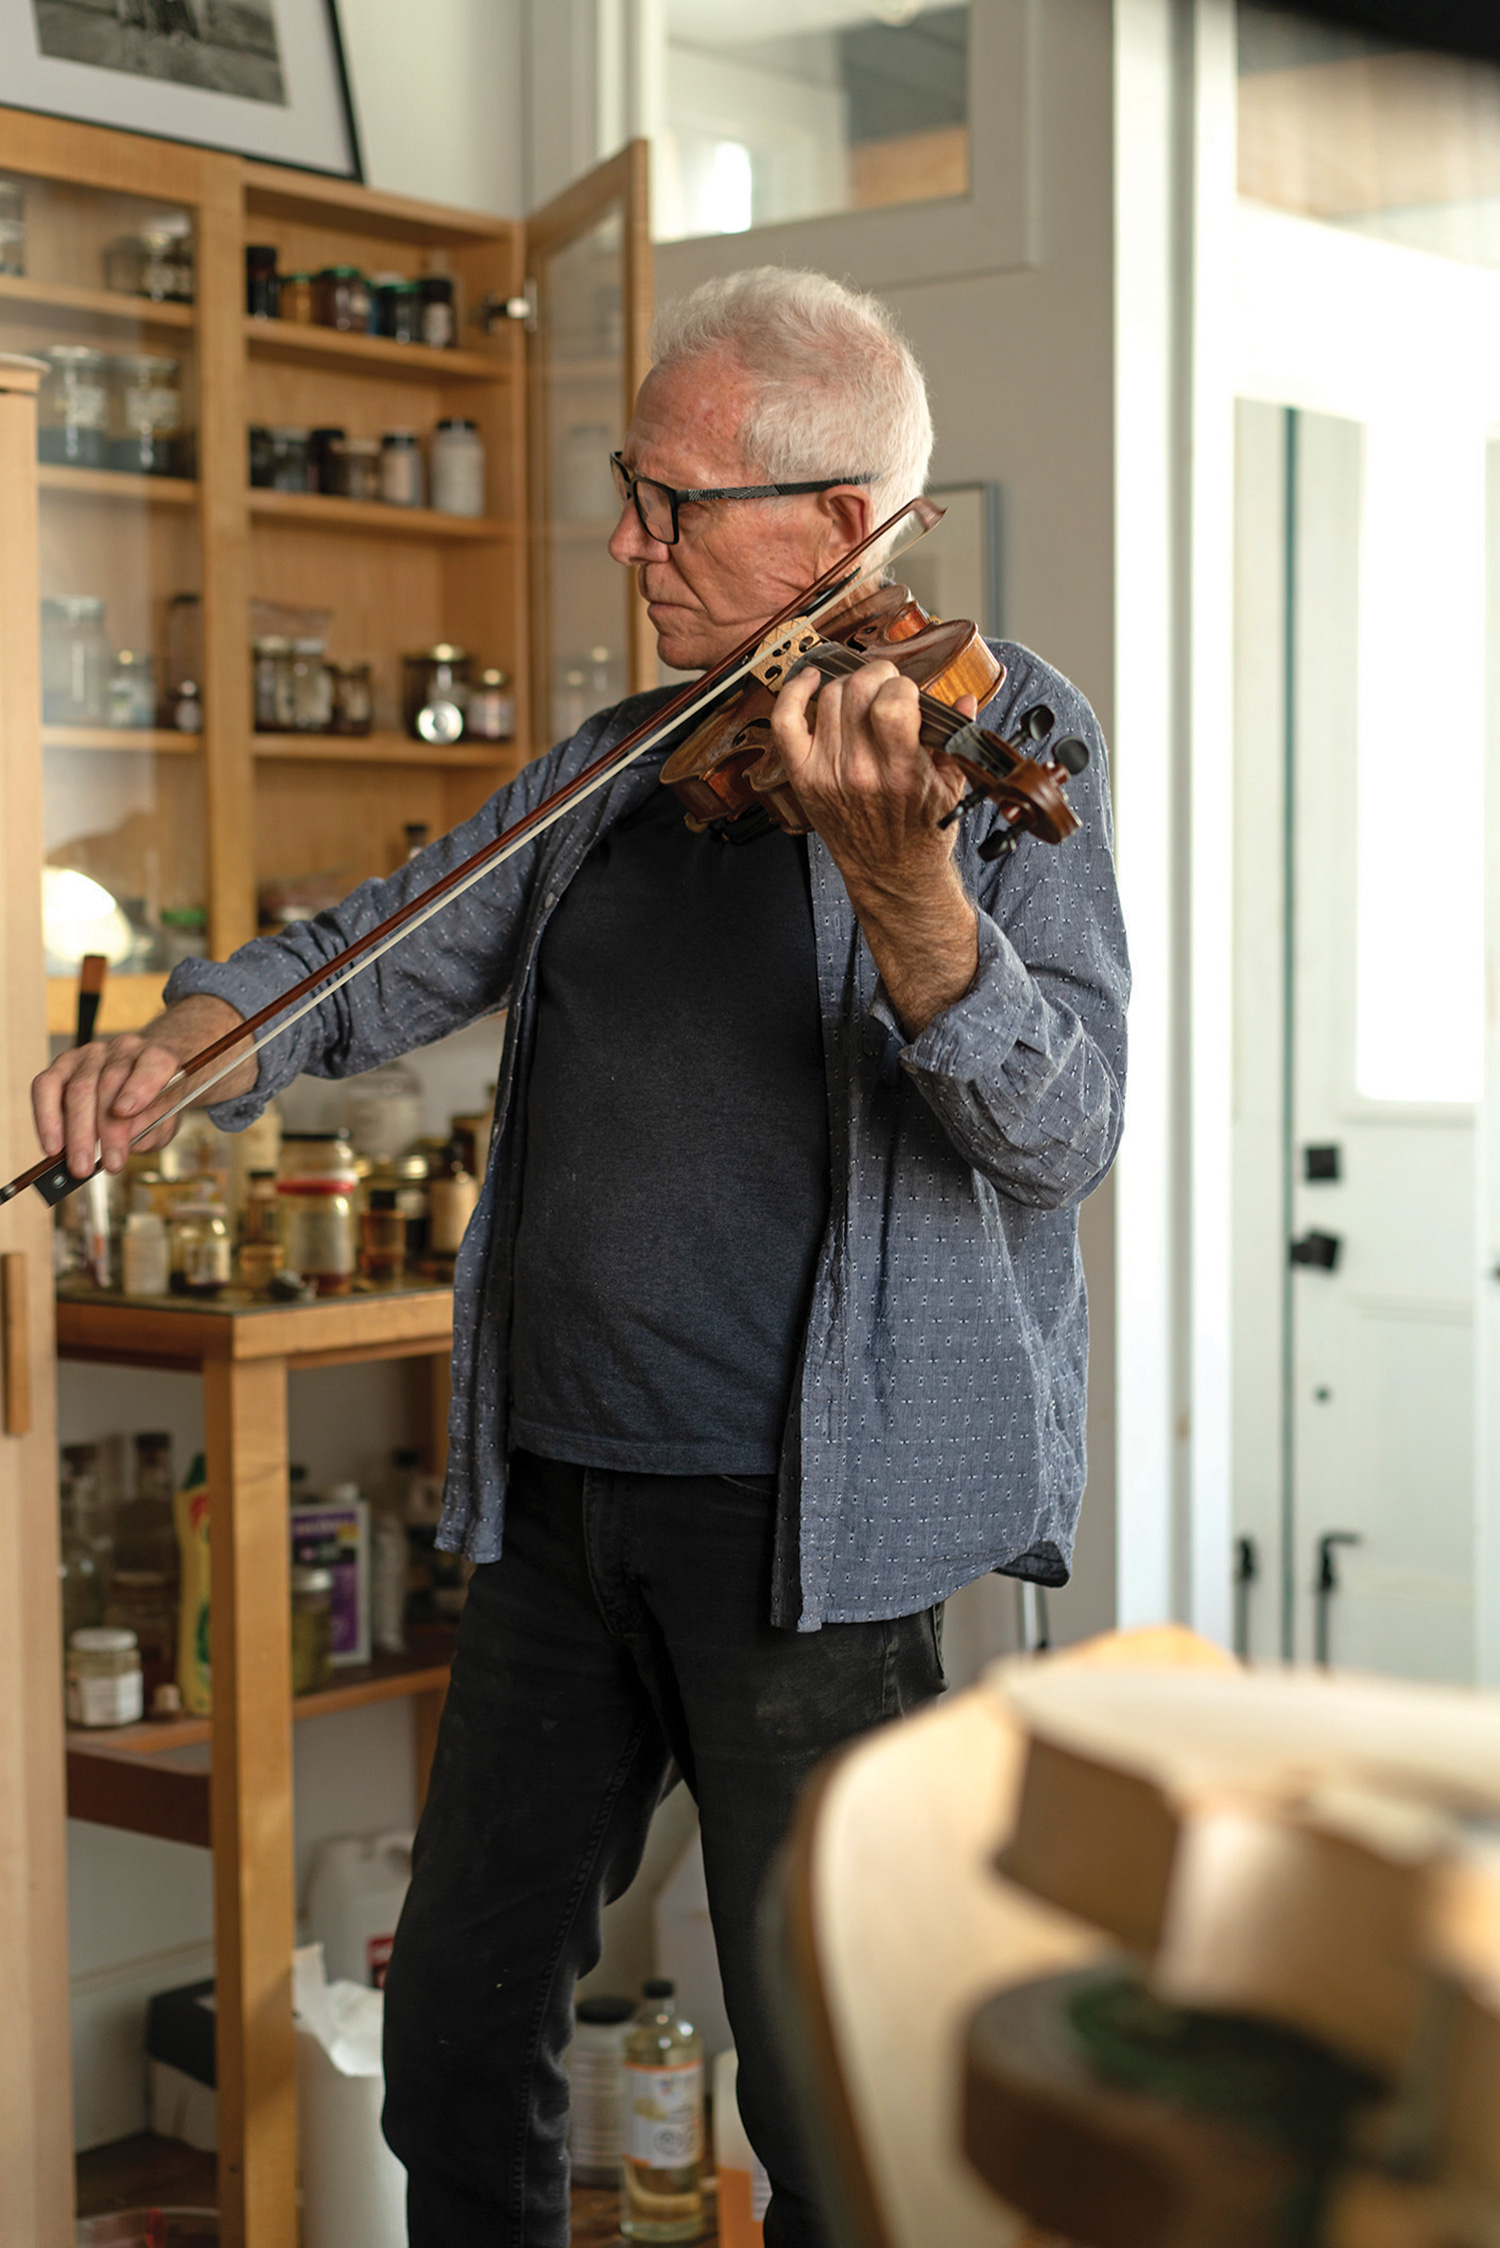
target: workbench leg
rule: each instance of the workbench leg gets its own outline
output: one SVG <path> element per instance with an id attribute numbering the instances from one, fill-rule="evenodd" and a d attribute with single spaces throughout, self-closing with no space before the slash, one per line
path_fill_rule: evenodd
<path id="1" fill-rule="evenodd" d="M 211 1821 L 214 1861 L 220 2234 L 224 2248 L 296 2248 L 296 2084 L 290 1960 L 295 1940 L 286 1373 L 284 1360 L 209 1362 L 204 1369 L 211 1568 L 212 1768 Z"/>

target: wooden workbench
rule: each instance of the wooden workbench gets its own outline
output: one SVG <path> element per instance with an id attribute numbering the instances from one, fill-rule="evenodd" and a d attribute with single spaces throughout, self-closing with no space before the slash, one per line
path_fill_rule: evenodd
<path id="1" fill-rule="evenodd" d="M 452 1321 L 451 1291 L 426 1287 L 379 1291 L 287 1308 L 229 1295 L 209 1303 L 63 1292 L 56 1307 L 60 1358 L 200 1373 L 205 1389 L 206 1459 L 211 1511 L 212 1718 L 69 1737 L 68 1802 L 72 1815 L 212 1847 L 214 1864 L 220 2213 L 226 2239 L 255 2241 L 255 2248 L 296 2248 L 296 2118 L 291 1959 L 295 1938 L 291 1721 L 400 1695 L 414 1696 L 420 1778 L 424 1781 L 446 1681 L 451 1635 L 419 1634 L 411 1654 L 342 1673 L 328 1691 L 293 1700 L 291 1693 L 287 1376 L 290 1371 L 399 1358 L 427 1359 L 433 1368 L 432 1427 L 442 1422 Z M 191 1768 L 209 1741 L 210 1771 Z"/>

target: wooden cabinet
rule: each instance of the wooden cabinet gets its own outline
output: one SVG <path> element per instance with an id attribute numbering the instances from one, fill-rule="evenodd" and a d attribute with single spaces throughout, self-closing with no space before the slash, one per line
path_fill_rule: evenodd
<path id="1" fill-rule="evenodd" d="M 154 658 L 158 723 L 122 728 L 84 691 L 85 659 L 60 657 L 44 735 L 46 865 L 95 881 L 124 918 L 96 948 L 117 954 L 102 1017 L 105 1028 L 135 1025 L 153 1009 L 172 951 L 192 942 L 195 916 L 216 956 L 256 933 L 260 892 L 317 878 L 340 892 L 401 862 L 408 824 L 443 833 L 581 713 L 655 679 L 642 607 L 603 550 L 611 509 L 608 451 L 619 444 L 642 368 L 649 290 L 644 144 L 633 145 L 527 222 L 457 211 L 201 151 L 0 109 L 0 175 L 25 193 L 25 275 L 0 275 L 0 351 L 91 353 L 65 370 L 83 398 L 80 429 L 47 427 L 41 469 L 41 597 L 67 643 L 57 604 L 102 603 L 106 650 Z M 341 429 L 357 439 L 409 428 L 421 443 L 449 416 L 474 422 L 485 453 L 485 508 L 478 518 L 250 484 L 249 428 Z M 460 319 L 454 349 L 246 315 L 245 246 L 272 245 L 283 274 L 344 266 L 410 278 L 432 269 L 453 277 Z M 257 603 L 316 614 L 330 660 L 372 665 L 376 729 L 366 737 L 254 730 L 250 647 Z M 433 745 L 410 738 L 401 721 L 401 656 L 442 640 L 511 675 L 518 714 L 514 740 Z M 156 301 L 122 290 L 122 241 L 185 220 L 195 268 L 192 302 Z M 141 361 L 180 390 L 184 428 L 175 457 L 132 473 L 127 389 Z M 202 731 L 178 730 L 171 700 L 188 660 L 201 672 Z M 49 1027 L 72 1027 L 68 950 L 53 944 Z"/>
<path id="2" fill-rule="evenodd" d="M 0 1130 L 8 1176 L 32 1157 L 26 1091 L 52 1033 L 72 1031 L 75 957 L 113 954 L 100 1028 L 136 1027 L 154 1011 L 173 947 L 223 954 L 256 932 L 265 888 L 321 877 L 340 892 L 401 862 L 412 822 L 441 833 L 583 714 L 656 676 L 631 578 L 600 558 L 612 511 L 607 453 L 619 445 L 643 365 L 649 290 L 644 144 L 635 144 L 527 222 L 456 211 L 195 149 L 0 109 L 0 176 L 25 192 L 25 271 L 1 276 L 0 409 L 0 835 L 6 874 L 0 1020 L 9 1089 Z M 69 1779 L 75 1808 L 124 1826 L 213 1841 L 218 1952 L 221 2230 L 230 2248 L 293 2248 L 297 2232 L 289 1963 L 292 1905 L 285 1377 L 287 1366 L 443 1352 L 452 1311 L 446 1297 L 419 1292 L 289 1312 L 151 1313 L 123 1302 L 62 1307 L 67 1352 L 122 1363 L 196 1365 L 205 1379 L 213 1529 L 212 1783 L 176 1772 L 141 1738 L 75 1750 Z M 20 2238 L 58 2248 L 71 2234 L 53 1350 L 48 1219 L 28 1196 L 0 1212 L 6 1434 L 0 1438 L 0 1633 L 7 1678 L 0 1704 L 0 1995 L 8 2028 L 0 2071 L 0 2199 Z M 476 517 L 251 485 L 250 426 L 429 431 L 451 415 L 474 422 L 486 454 L 485 512 Z M 452 349 L 246 316 L 244 250 L 273 244 L 282 271 L 449 272 L 461 312 Z M 372 665 L 377 713 L 369 736 L 256 731 L 251 690 L 255 603 L 327 613 L 328 658 Z M 514 741 L 431 744 L 408 737 L 400 716 L 401 657 L 442 639 L 511 674 L 518 716 Z M 117 245 L 164 226 L 193 247 L 192 298 L 142 296 Z M 427 1752 L 444 1674 L 436 1649 L 337 1689 L 319 1707 L 414 1691 Z M 131 458 L 130 380 L 181 394 L 176 450 Z M 50 365 L 43 458 L 37 466 L 35 353 L 83 352 Z M 126 651 L 155 665 L 154 703 L 128 710 Z M 63 370 L 109 395 L 57 404 Z M 189 662 L 202 725 L 175 723 Z M 37 662 L 39 605 L 46 603 L 46 716 Z M 51 902 L 44 950 L 37 870 Z"/>

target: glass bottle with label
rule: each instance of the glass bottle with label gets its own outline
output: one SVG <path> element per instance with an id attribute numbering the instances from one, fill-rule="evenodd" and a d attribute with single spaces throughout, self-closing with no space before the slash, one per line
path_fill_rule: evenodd
<path id="1" fill-rule="evenodd" d="M 702 2227 L 703 2073 L 701 2040 L 696 2029 L 676 2012 L 674 1984 L 666 1979 L 649 1981 L 624 2047 L 624 2134 L 621 2194 L 621 2230 L 627 2238 L 654 2243 L 695 2240 Z"/>

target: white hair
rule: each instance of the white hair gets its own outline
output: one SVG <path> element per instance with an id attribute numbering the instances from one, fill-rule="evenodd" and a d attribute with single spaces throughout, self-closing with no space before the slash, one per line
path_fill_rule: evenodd
<path id="1" fill-rule="evenodd" d="M 721 350 L 733 356 L 753 379 L 754 396 L 739 433 L 745 457 L 769 482 L 795 482 L 825 477 L 869 477 L 877 523 L 923 490 L 934 439 L 923 372 L 883 302 L 815 271 L 762 266 L 711 279 L 662 307 L 652 326 L 648 346 L 653 366 L 670 366 Z"/>

